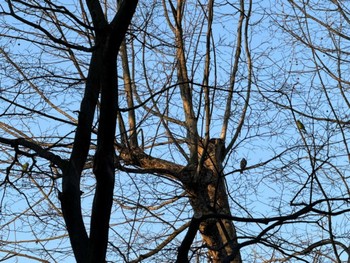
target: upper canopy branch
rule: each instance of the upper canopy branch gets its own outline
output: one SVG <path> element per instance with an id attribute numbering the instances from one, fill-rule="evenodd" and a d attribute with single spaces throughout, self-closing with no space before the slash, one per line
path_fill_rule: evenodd
<path id="1" fill-rule="evenodd" d="M 9 13 L 5 12 L 2 13 L 9 15 L 10 15 L 17 20 L 30 27 L 38 30 L 44 34 L 46 36 L 53 42 L 64 46 L 70 48 L 77 50 L 83 51 L 90 52 L 94 49 L 90 48 L 79 45 L 72 44 L 62 39 L 62 37 L 57 37 L 52 34 L 46 29 L 38 23 L 28 20 L 17 14 L 14 8 L 12 1 L 7 1 L 9 9 Z"/>

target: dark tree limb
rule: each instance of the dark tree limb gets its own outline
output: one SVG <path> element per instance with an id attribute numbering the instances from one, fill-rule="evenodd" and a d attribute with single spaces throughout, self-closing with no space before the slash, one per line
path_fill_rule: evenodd
<path id="1" fill-rule="evenodd" d="M 185 263 L 189 262 L 188 257 L 188 253 L 195 237 L 199 228 L 199 227 L 201 220 L 200 218 L 195 218 L 197 217 L 193 216 L 191 221 L 187 232 L 178 250 L 178 253 L 176 263 Z"/>
<path id="2" fill-rule="evenodd" d="M 102 10 L 98 1 L 88 1 L 90 12 L 97 30 L 97 48 L 101 51 L 98 62 L 99 84 L 101 95 L 100 117 L 97 138 L 97 148 L 94 160 L 94 172 L 96 179 L 96 186 L 91 218 L 90 235 L 88 250 L 89 255 L 88 262 L 95 263 L 100 263 L 105 262 L 108 240 L 109 222 L 113 200 L 113 196 L 115 177 L 115 168 L 114 163 L 115 151 L 114 146 L 118 105 L 117 64 L 116 66 L 117 55 L 137 5 L 138 1 L 123 1 L 115 17 L 110 25 L 106 26 L 102 14 Z"/>
<path id="3" fill-rule="evenodd" d="M 98 70 L 98 57 L 100 52 L 94 51 L 91 59 L 89 72 L 85 89 L 85 93 L 82 101 L 78 119 L 78 123 L 68 167 L 63 175 L 62 186 L 61 203 L 63 215 L 65 220 L 71 243 L 76 260 L 83 263 L 87 262 L 88 236 L 84 224 L 81 211 L 80 188 L 80 180 L 82 171 L 87 158 L 91 139 L 91 131 L 99 92 L 98 85 L 99 81 Z"/>

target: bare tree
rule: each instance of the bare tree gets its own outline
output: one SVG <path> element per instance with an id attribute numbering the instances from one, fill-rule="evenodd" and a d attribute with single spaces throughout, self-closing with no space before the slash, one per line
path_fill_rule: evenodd
<path id="1" fill-rule="evenodd" d="M 349 259 L 347 218 L 349 211 L 347 127 L 348 123 L 347 76 L 347 6 L 334 0 L 321 5 L 312 2 L 278 1 L 255 3 L 243 0 L 233 3 L 226 1 L 77 1 L 64 5 L 58 1 L 32 1 L 8 0 L 0 5 L 1 113 L 0 117 L 1 173 L 1 255 L 3 260 L 13 257 L 49 262 L 72 260 L 71 247 L 77 262 L 175 262 L 284 262 L 338 262 Z"/>
<path id="2" fill-rule="evenodd" d="M 7 6 L 4 15 L 9 15 L 27 27 L 39 32 L 47 41 L 46 46 L 56 45 L 73 55 L 72 49 L 91 51 L 91 58 L 85 83 L 85 90 L 81 105 L 71 152 L 69 160 L 62 160 L 59 156 L 49 153 L 39 145 L 27 139 L 23 139 L 15 141 L 5 141 L 15 148 L 26 146 L 40 156 L 38 150 L 50 155 L 45 157 L 61 169 L 62 173 L 62 190 L 58 196 L 61 203 L 63 216 L 65 220 L 71 243 L 77 262 L 105 262 L 108 238 L 109 222 L 113 197 L 115 176 L 114 171 L 114 142 L 116 122 L 116 113 L 118 109 L 118 90 L 116 70 L 116 64 L 119 48 L 124 38 L 138 1 L 123 1 L 111 22 L 107 21 L 101 5 L 98 1 L 86 1 L 92 24 L 86 24 L 63 6 L 60 6 L 49 1 L 40 5 L 33 3 L 25 3 L 21 1 L 7 1 Z M 100 109 L 96 143 L 96 151 L 94 155 L 93 170 L 96 180 L 96 184 L 91 214 L 90 235 L 88 236 L 83 219 L 80 195 L 80 184 L 81 176 L 88 154 L 90 147 L 92 128 L 96 106 L 100 95 Z M 63 28 L 68 26 L 63 22 L 59 22 L 57 14 L 63 14 L 68 19 L 84 28 L 93 32 L 93 46 L 87 48 L 71 43 L 65 39 Z M 59 32 L 50 32 L 52 28 L 41 25 L 42 23 L 55 26 Z M 5 58 L 11 63 L 9 56 L 3 51 Z M 5 184 L 10 175 L 8 171 L 6 175 Z M 15 157 L 12 165 L 17 161 Z M 31 17 L 26 19 L 25 14 Z M 17 36 L 18 40 L 22 36 Z"/>

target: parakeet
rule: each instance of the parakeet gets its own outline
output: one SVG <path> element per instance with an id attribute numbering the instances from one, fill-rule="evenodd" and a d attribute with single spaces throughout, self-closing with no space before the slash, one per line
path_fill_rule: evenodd
<path id="1" fill-rule="evenodd" d="M 305 127 L 301 121 L 299 120 L 296 121 L 296 122 L 298 129 L 306 133 L 306 131 Z"/>
<path id="2" fill-rule="evenodd" d="M 21 176 L 22 176 L 26 173 L 28 172 L 29 163 L 27 161 L 26 163 L 22 164 L 22 169 Z"/>
<path id="3" fill-rule="evenodd" d="M 22 173 L 27 172 L 29 165 L 29 163 L 27 162 L 23 164 L 22 165 L 22 172 L 24 172 Z"/>
<path id="4" fill-rule="evenodd" d="M 246 168 L 247 164 L 247 160 L 244 158 L 243 157 L 240 163 L 240 167 L 241 169 L 240 173 L 242 174 L 244 169 Z"/>

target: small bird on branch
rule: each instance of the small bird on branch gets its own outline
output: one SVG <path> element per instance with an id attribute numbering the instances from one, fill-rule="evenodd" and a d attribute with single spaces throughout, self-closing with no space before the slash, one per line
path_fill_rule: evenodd
<path id="1" fill-rule="evenodd" d="M 247 164 L 247 160 L 244 158 L 243 157 L 240 163 L 240 169 L 241 169 L 240 173 L 242 174 L 244 169 L 246 168 Z"/>
<path id="2" fill-rule="evenodd" d="M 28 173 L 29 163 L 27 162 L 21 165 L 22 166 L 22 170 L 21 175 L 22 176 L 26 173 Z"/>
<path id="3" fill-rule="evenodd" d="M 303 132 L 307 133 L 305 127 L 301 121 L 299 120 L 296 121 L 297 127 L 297 128 Z"/>

